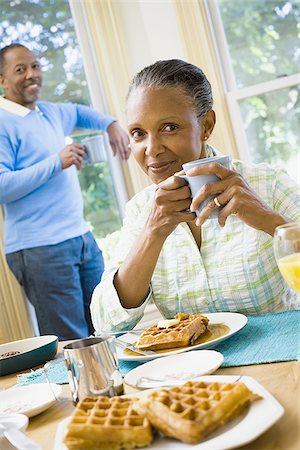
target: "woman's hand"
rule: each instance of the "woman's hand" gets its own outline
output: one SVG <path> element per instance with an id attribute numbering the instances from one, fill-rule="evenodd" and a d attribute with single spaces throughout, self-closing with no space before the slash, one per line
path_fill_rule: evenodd
<path id="1" fill-rule="evenodd" d="M 273 235 L 277 226 L 288 222 L 285 218 L 274 211 L 259 197 L 240 174 L 236 171 L 227 169 L 216 163 L 209 163 L 193 168 L 186 173 L 190 176 L 204 174 L 214 174 L 220 178 L 220 181 L 208 184 L 202 187 L 194 198 L 190 207 L 191 211 L 196 211 L 199 205 L 210 195 L 217 197 L 216 201 L 212 200 L 201 212 L 196 220 L 196 224 L 201 226 L 213 211 L 218 207 L 218 203 L 222 206 L 218 219 L 220 226 L 224 226 L 229 215 L 236 215 L 249 226 Z"/>
<path id="2" fill-rule="evenodd" d="M 148 218 L 147 225 L 148 231 L 154 232 L 164 238 L 166 238 L 176 227 L 179 223 L 193 221 L 195 220 L 195 214 L 185 211 L 189 209 L 191 202 L 191 193 L 186 181 L 182 178 L 174 175 L 165 180 L 157 185 L 153 206 Z"/>
<path id="3" fill-rule="evenodd" d="M 154 271 L 165 240 L 178 224 L 182 222 L 195 221 L 195 213 L 183 212 L 190 207 L 191 201 L 191 193 L 186 181 L 184 179 L 174 175 L 157 185 L 153 205 L 146 224 L 135 243 L 116 274 L 114 280 L 114 284 L 119 296 L 120 301 L 124 308 L 135 308 L 141 305 L 144 301 L 148 294 L 152 276 Z"/>

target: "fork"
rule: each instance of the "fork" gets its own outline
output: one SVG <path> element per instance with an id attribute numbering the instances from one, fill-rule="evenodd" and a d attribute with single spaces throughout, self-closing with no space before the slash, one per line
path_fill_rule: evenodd
<path id="1" fill-rule="evenodd" d="M 166 376 L 163 378 L 154 378 L 143 376 L 136 381 L 136 387 L 153 387 L 153 382 L 157 386 L 168 386 L 178 382 L 180 380 L 184 380 L 184 378 L 176 377 Z M 170 382 L 167 381 L 169 378 Z"/>
<path id="2" fill-rule="evenodd" d="M 196 378 L 203 375 L 199 375 L 195 374 L 196 375 L 183 377 L 181 376 L 175 376 L 167 375 L 163 378 L 155 378 L 144 376 L 141 377 L 137 379 L 136 383 L 136 387 L 146 388 L 159 387 L 166 387 L 176 385 L 178 384 L 178 381 L 182 381 L 182 382 Z M 231 383 L 235 383 L 239 381 L 242 377 L 242 375 L 240 375 Z M 155 382 L 155 387 L 154 385 Z"/>
<path id="3" fill-rule="evenodd" d="M 135 334 L 139 335 L 147 329 L 145 328 L 140 328 L 138 329 L 127 330 L 117 331 L 101 331 L 98 333 L 95 332 L 93 336 L 101 336 L 102 333 L 105 334 L 113 336 L 117 336 L 127 334 Z"/>
<path id="4" fill-rule="evenodd" d="M 155 378 L 144 376 L 140 377 L 136 382 L 136 387 L 152 387 L 154 382 L 158 386 L 167 386 L 171 385 L 176 384 L 180 381 L 185 381 L 190 380 L 197 377 L 202 375 L 194 374 L 190 374 L 192 375 L 182 376 L 170 375 L 166 375 L 162 378 Z"/>
<path id="5" fill-rule="evenodd" d="M 115 343 L 124 349 L 128 349 L 139 354 L 144 355 L 157 355 L 157 353 L 153 351 L 149 350 L 142 350 L 130 343 L 128 343 L 119 339 L 116 339 Z"/>
<path id="6" fill-rule="evenodd" d="M 51 366 L 50 362 L 46 362 L 43 367 L 46 380 L 50 390 L 52 394 L 56 401 L 58 400 L 54 391 L 52 387 L 52 385 L 50 381 L 48 371 Z M 62 360 L 56 360 L 54 363 L 56 364 L 57 363 L 61 361 Z M 52 362 L 53 364 L 53 361 Z"/>

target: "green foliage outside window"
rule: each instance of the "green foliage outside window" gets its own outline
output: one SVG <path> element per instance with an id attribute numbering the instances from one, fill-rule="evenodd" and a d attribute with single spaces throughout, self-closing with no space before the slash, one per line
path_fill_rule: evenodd
<path id="1" fill-rule="evenodd" d="M 223 24 L 229 48 L 231 60 L 235 75 L 237 87 L 241 88 L 269 81 L 281 77 L 292 75 L 300 72 L 300 0 L 287 1 L 277 0 L 218 0 Z M 256 162 L 266 161 L 276 164 L 280 162 L 286 163 L 290 160 L 291 166 L 299 161 L 300 149 L 300 87 L 296 85 L 291 87 L 252 97 L 240 101 L 241 112 L 244 126 L 250 146 L 252 160 Z"/>
<path id="2" fill-rule="evenodd" d="M 57 102 L 71 102 L 89 105 L 90 101 L 82 60 L 68 1 L 64 0 L 13 0 L 9 1 L 1 1 L 0 20 L 0 44 L 1 48 L 14 42 L 18 42 L 26 46 L 35 53 L 41 62 L 43 73 L 43 87 L 41 100 Z M 115 193 L 108 163 L 102 163 L 94 166 L 84 167 L 79 173 L 79 179 L 83 193 L 85 218 L 90 225 L 96 237 L 101 238 L 120 227 L 120 217 Z M 88 130 L 85 134 L 81 133 L 80 138 L 90 135 L 92 131 Z M 74 141 L 79 142 L 78 133 L 74 133 Z"/>
<path id="3" fill-rule="evenodd" d="M 289 1 L 281 0 L 218 0 L 223 23 L 238 87 L 249 86 L 271 80 L 275 78 L 293 74 L 300 71 L 300 0 L 294 0 Z"/>

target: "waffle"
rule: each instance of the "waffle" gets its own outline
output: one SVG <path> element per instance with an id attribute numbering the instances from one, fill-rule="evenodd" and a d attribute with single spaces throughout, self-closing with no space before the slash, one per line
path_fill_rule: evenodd
<path id="1" fill-rule="evenodd" d="M 192 341 L 192 343 L 207 330 L 208 318 L 200 314 L 191 315 L 179 313 L 174 317 L 180 321 L 177 325 L 172 326 L 168 328 L 159 328 L 157 324 L 154 324 L 141 334 L 138 340 L 135 344 L 137 348 L 155 350 L 165 349 L 188 346 Z"/>
<path id="2" fill-rule="evenodd" d="M 254 394 L 242 383 L 219 383 L 215 382 L 211 383 L 196 381 L 190 381 L 181 386 L 177 386 L 170 389 L 162 389 L 153 391 L 137 400 L 133 408 L 140 414 L 148 418 L 152 425 L 161 431 L 167 436 L 175 438 L 189 444 L 194 444 L 198 443 L 208 434 L 242 413 L 251 401 L 260 398 L 258 395 Z"/>
<path id="3" fill-rule="evenodd" d="M 150 444 L 153 438 L 151 426 L 147 418 L 141 416 L 132 409 L 132 404 L 136 399 L 121 397 L 114 397 L 110 398 L 102 396 L 97 397 L 87 397 L 78 403 L 68 426 L 64 441 L 68 449 L 79 449 L 108 450 L 131 449 L 146 446 Z"/>

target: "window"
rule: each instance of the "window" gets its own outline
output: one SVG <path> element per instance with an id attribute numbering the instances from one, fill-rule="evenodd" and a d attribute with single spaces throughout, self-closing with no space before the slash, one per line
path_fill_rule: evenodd
<path id="1" fill-rule="evenodd" d="M 69 4 L 66 0 L 12 0 L 8 2 L 2 2 L 2 8 L 0 14 L 0 25 L 1 47 L 8 45 L 13 42 L 20 42 L 32 50 L 40 59 L 44 73 L 44 80 L 41 100 L 60 102 L 69 101 L 88 105 L 91 103 L 81 57 L 81 53 L 75 32 Z M 85 217 L 97 238 L 103 238 L 106 234 L 111 233 L 119 228 L 121 224 L 120 214 L 109 163 L 104 162 L 85 167 L 78 173 L 83 195 L 85 208 Z M 78 143 L 86 136 L 93 134 L 90 129 L 85 132 L 80 131 L 75 133 L 70 137 Z"/>
<path id="2" fill-rule="evenodd" d="M 277 0 L 207 0 L 206 5 L 212 26 L 212 30 L 223 76 L 229 109 L 241 157 L 257 163 L 264 161 L 274 164 L 285 165 L 291 176 L 300 182 L 300 0 L 287 1 Z"/>

